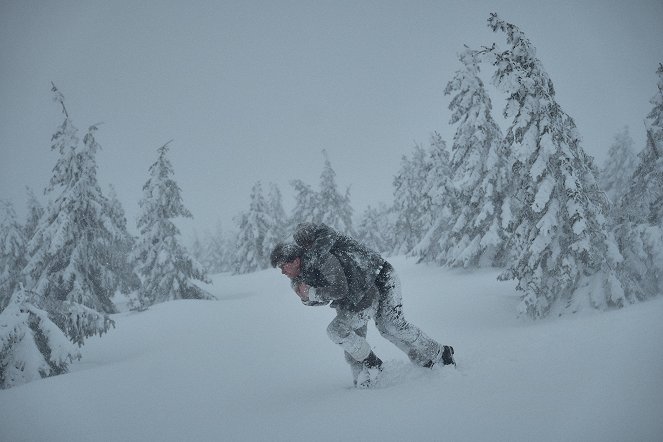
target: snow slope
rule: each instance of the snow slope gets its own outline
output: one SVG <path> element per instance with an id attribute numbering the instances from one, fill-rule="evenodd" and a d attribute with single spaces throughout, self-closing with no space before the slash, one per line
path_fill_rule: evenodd
<path id="1" fill-rule="evenodd" d="M 340 350 L 328 340 L 325 329 L 334 312 L 326 307 L 304 307 L 290 290 L 285 278 L 273 270 L 242 276 L 216 275 L 210 289 L 220 301 L 177 301 L 158 305 L 145 312 L 115 314 L 117 328 L 101 338 L 90 339 L 83 349 L 83 359 L 72 366 L 71 373 L 0 391 L 0 441 L 323 441 L 341 440 L 384 441 L 663 441 L 663 298 L 607 313 L 586 312 L 578 315 L 535 322 L 515 317 L 517 295 L 512 284 L 496 282 L 497 271 L 466 272 L 414 264 L 412 260 L 396 257 L 393 262 L 403 282 L 405 311 L 408 318 L 436 338 L 457 348 L 458 368 L 423 369 L 411 366 L 404 355 L 379 336 L 374 327 L 369 330 L 369 339 L 388 366 L 382 388 L 367 390 L 351 389 L 351 377 Z"/>

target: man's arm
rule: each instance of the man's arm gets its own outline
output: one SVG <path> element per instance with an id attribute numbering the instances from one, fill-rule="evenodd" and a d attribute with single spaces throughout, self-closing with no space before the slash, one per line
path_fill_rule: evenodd
<path id="1" fill-rule="evenodd" d="M 326 302 L 347 298 L 349 292 L 347 280 L 339 261 L 334 255 L 328 254 L 325 260 L 321 266 L 320 270 L 328 284 L 317 287 L 310 287 L 301 283 L 294 289 L 303 301 Z"/>

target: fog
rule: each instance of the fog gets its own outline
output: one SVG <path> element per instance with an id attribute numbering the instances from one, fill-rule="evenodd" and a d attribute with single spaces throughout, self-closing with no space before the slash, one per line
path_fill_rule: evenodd
<path id="1" fill-rule="evenodd" d="M 160 2 L 102 1 L 0 1 L 0 199 L 12 200 L 19 215 L 25 214 L 26 186 L 32 187 L 39 196 L 48 182 L 57 155 L 49 149 L 51 136 L 63 119 L 57 104 L 51 101 L 51 80 L 63 92 L 72 121 L 82 133 L 89 125 L 102 122 L 97 137 L 103 149 L 98 155 L 99 177 L 105 191 L 111 182 L 126 210 L 130 229 L 134 229 L 141 191 L 157 148 L 172 138 L 171 159 L 184 201 L 195 217 L 184 224 L 184 233 L 204 232 L 220 221 L 225 229 L 233 229 L 233 216 L 248 208 L 250 187 L 257 181 L 277 183 L 283 193 L 286 209 L 292 206 L 290 180 L 299 179 L 316 186 L 323 166 L 322 148 L 327 150 L 342 190 L 349 186 L 356 215 L 369 204 L 392 201 L 392 182 L 402 155 L 409 153 L 415 143 L 427 144 L 431 133 L 438 130 L 451 147 L 455 128 L 449 125 L 448 98 L 442 91 L 459 65 L 457 54 L 464 46 L 505 45 L 502 33 L 492 34 L 485 22 L 492 11 L 526 32 L 555 85 L 558 102 L 575 120 L 583 139 L 582 145 L 601 165 L 616 133 L 628 124 L 637 149 L 645 146 L 643 120 L 652 107 L 649 101 L 656 91 L 656 68 L 663 59 L 663 1 L 621 1 L 324 1 Z M 503 96 L 493 93 L 494 116 L 500 121 Z M 490 80 L 491 66 L 484 66 L 485 81 Z"/>

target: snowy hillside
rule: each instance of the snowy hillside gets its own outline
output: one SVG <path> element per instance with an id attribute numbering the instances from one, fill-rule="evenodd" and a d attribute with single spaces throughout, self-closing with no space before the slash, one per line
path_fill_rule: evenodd
<path id="1" fill-rule="evenodd" d="M 176 301 L 157 305 L 142 313 L 122 313 L 114 316 L 118 328 L 101 338 L 90 339 L 82 349 L 83 359 L 73 365 L 71 373 L 0 391 L 0 441 L 8 441 L 316 441 L 351 440 L 374 441 L 658 441 L 663 440 L 663 320 L 663 299 L 659 298 L 618 311 L 599 313 L 594 311 L 534 322 L 514 317 L 518 297 L 512 284 L 496 282 L 497 271 L 464 272 L 420 265 L 398 257 L 392 260 L 402 280 L 406 316 L 434 337 L 456 348 L 458 368 L 421 369 L 411 366 L 404 355 L 379 336 L 374 327 L 369 330 L 369 340 L 388 366 L 380 389 L 362 390 L 351 388 L 351 376 L 341 351 L 328 340 L 325 330 L 334 313 L 328 307 L 304 307 L 290 291 L 286 279 L 274 270 L 239 276 L 217 275 L 209 289 L 220 301 Z"/>

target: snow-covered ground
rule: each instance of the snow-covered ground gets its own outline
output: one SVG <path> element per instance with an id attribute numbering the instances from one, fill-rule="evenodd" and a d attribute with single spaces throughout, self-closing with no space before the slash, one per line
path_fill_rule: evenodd
<path id="1" fill-rule="evenodd" d="M 183 301 L 164 303 L 142 313 L 126 312 L 114 316 L 118 327 L 103 337 L 91 339 L 82 349 L 83 359 L 72 366 L 71 373 L 0 391 L 0 441 L 323 441 L 662 441 L 663 433 L 663 298 L 603 314 L 592 312 L 534 322 L 516 318 L 515 307 L 519 299 L 512 283 L 496 282 L 497 271 L 467 272 L 414 264 L 412 260 L 397 258 L 391 260 L 401 276 L 406 316 L 438 340 L 455 347 L 458 367 L 429 370 L 411 366 L 405 356 L 378 334 L 374 327 L 369 330 L 369 339 L 387 366 L 381 388 L 362 390 L 351 388 L 351 375 L 341 352 L 326 336 L 326 324 L 334 317 L 331 308 L 302 306 L 285 279 L 276 269 L 242 276 L 217 275 L 209 289 L 220 301 Z"/>

